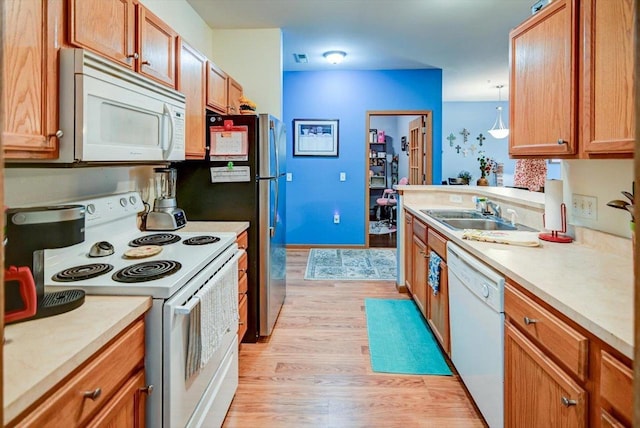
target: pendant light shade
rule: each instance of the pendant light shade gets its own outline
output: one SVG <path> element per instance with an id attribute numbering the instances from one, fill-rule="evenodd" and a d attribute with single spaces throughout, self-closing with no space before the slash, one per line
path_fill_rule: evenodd
<path id="1" fill-rule="evenodd" d="M 488 131 L 491 136 L 497 139 L 502 139 L 506 138 L 509 134 L 509 129 L 505 127 L 502 118 L 502 106 L 496 107 L 497 112 L 497 116 L 495 121 L 493 127 Z M 501 100 L 501 88 L 505 85 L 499 85 L 495 87 L 497 87 L 499 91 L 499 103 Z"/>

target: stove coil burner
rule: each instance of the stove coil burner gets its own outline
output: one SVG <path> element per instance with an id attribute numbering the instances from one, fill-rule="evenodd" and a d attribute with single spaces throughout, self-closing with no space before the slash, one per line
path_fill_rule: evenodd
<path id="1" fill-rule="evenodd" d="M 72 267 L 57 273 L 52 277 L 52 280 L 58 282 L 72 282 L 90 279 L 111 271 L 114 267 L 113 265 L 101 263 L 96 263 L 94 264 L 90 264 Z"/>
<path id="2" fill-rule="evenodd" d="M 168 276 L 176 272 L 181 268 L 181 264 L 179 262 L 167 260 L 160 260 L 156 261 L 151 261 L 135 264 L 122 269 L 113 274 L 112 278 L 114 281 L 126 283 L 135 283 L 151 281 Z"/>
<path id="3" fill-rule="evenodd" d="M 220 238 L 215 236 L 195 236 L 197 237 L 192 237 L 183 241 L 183 244 L 188 245 L 204 245 L 214 243 L 220 241 Z"/>
<path id="4" fill-rule="evenodd" d="M 153 234 L 144 236 L 133 240 L 129 242 L 129 246 L 134 247 L 144 246 L 149 245 L 165 245 L 172 244 L 176 242 L 179 242 L 181 238 L 177 235 L 169 233 L 161 233 L 157 234 Z"/>

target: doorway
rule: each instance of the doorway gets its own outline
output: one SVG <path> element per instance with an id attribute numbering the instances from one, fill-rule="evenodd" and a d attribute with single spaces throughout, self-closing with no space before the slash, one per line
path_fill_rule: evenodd
<path id="1" fill-rule="evenodd" d="M 365 154 L 366 217 L 365 222 L 366 247 L 395 247 L 397 237 L 396 210 L 397 196 L 393 188 L 405 176 L 411 184 L 432 184 L 432 112 L 428 110 L 399 110 L 395 111 L 368 111 L 366 115 L 367 147 Z"/>

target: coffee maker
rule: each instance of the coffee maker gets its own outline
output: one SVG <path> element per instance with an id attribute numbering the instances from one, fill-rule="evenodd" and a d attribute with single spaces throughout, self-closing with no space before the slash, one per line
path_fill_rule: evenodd
<path id="1" fill-rule="evenodd" d="M 186 217 L 184 211 L 177 207 L 176 192 L 177 170 L 173 168 L 155 168 L 155 191 L 156 197 L 154 201 L 154 205 L 153 210 L 148 213 L 146 219 L 146 230 L 175 230 L 186 226 Z"/>
<path id="2" fill-rule="evenodd" d="M 65 247 L 84 242 L 85 218 L 85 207 L 81 205 L 62 205 L 64 206 L 16 208 L 6 210 L 6 227 L 5 270 L 11 272 L 17 269 L 28 274 L 30 270 L 35 286 L 37 303 L 35 315 L 17 320 L 22 321 L 50 316 L 66 312 L 82 305 L 85 294 L 83 290 L 74 289 L 52 292 L 44 292 L 44 250 Z M 13 313 L 21 311 L 25 304 L 25 300 L 14 280 L 5 280 L 5 313 Z"/>

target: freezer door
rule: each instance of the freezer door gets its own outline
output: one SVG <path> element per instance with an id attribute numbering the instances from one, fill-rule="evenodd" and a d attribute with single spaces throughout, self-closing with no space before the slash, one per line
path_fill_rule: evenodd
<path id="1" fill-rule="evenodd" d="M 266 115 L 260 115 L 260 169 L 261 173 L 260 188 L 260 225 L 260 261 L 260 336 L 270 336 L 286 295 L 286 283 L 285 214 L 286 210 L 285 203 L 286 192 L 284 167 L 286 154 L 286 137 L 283 124 L 274 117 Z"/>

